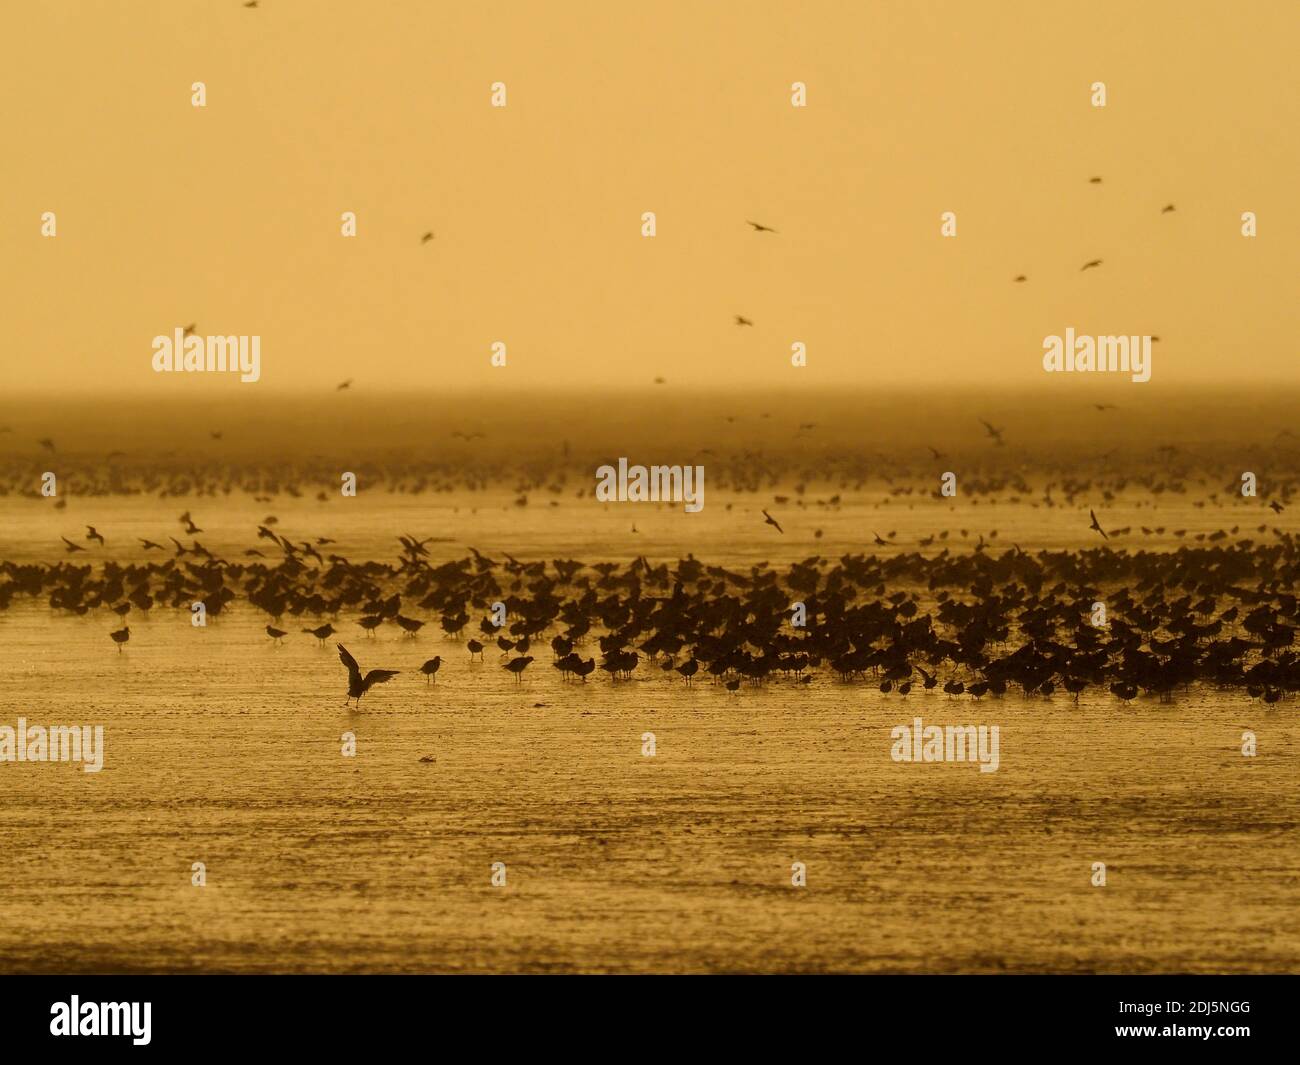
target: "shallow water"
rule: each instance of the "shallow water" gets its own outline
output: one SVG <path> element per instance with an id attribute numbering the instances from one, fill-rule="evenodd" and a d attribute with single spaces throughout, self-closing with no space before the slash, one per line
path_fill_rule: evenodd
<path id="1" fill-rule="evenodd" d="M 282 647 L 263 635 L 266 616 L 240 601 L 199 629 L 180 611 L 132 612 L 130 645 L 119 654 L 106 637 L 120 622 L 103 610 L 76 619 L 23 599 L 0 615 L 0 724 L 103 724 L 105 769 L 92 775 L 71 764 L 0 763 L 0 966 L 6 970 L 383 971 L 1294 971 L 1300 968 L 1300 842 L 1294 768 L 1300 731 L 1291 701 L 1271 710 L 1236 693 L 1199 689 L 1123 706 L 1108 694 L 974 700 L 918 691 L 905 699 L 819 673 L 808 686 L 782 681 L 732 694 L 706 681 L 688 687 L 644 664 L 631 682 L 562 683 L 545 647 L 518 685 L 491 651 L 483 664 L 429 626 L 413 641 L 389 629 L 365 639 L 350 616 L 336 623 L 361 665 L 405 671 L 365 697 L 360 712 L 342 707 L 346 676 L 333 650 L 296 631 L 316 620 L 285 617 Z M 465 543 L 522 557 L 696 557 L 730 566 L 863 549 L 873 509 L 901 539 L 963 523 L 988 535 L 1009 507 L 873 507 L 873 499 L 796 512 L 783 539 L 761 525 L 755 496 L 708 506 L 683 543 L 680 518 L 655 507 L 512 507 L 504 495 L 459 505 L 428 499 L 262 505 L 236 495 L 219 503 L 74 498 L 56 520 L 70 537 L 88 520 L 109 538 L 109 557 L 132 535 L 165 538 L 181 509 L 192 509 L 210 549 L 236 558 L 268 512 L 296 539 L 326 533 L 348 557 L 395 558 L 397 531 L 456 538 L 430 547 L 437 558 L 462 556 Z M 896 763 L 889 730 L 918 716 L 927 724 L 999 725 L 1001 766 Z M 0 557 L 52 559 L 50 511 L 37 501 L 10 501 L 4 508 Z M 1075 513 L 1043 509 L 1016 521 L 1020 546 L 1078 545 Z M 1224 526 L 1230 514 L 1167 508 L 1144 521 L 1205 530 Z M 445 663 L 432 686 L 412 670 L 436 653 Z M 1244 729 L 1258 733 L 1259 755 L 1241 756 Z M 791 863 L 806 863 L 807 887 L 791 887 Z M 191 887 L 191 863 L 206 864 L 207 887 Z M 1091 886 L 1092 863 L 1107 863 L 1106 887 Z M 356 757 L 341 756 L 344 732 L 356 733 Z M 493 862 L 506 863 L 506 886 L 491 885 Z M 657 754 L 642 756 L 643 733 L 654 732 Z"/>

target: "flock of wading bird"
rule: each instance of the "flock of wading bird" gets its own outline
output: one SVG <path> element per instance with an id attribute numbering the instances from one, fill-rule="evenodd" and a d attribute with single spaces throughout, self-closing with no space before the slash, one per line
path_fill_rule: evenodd
<path id="1" fill-rule="evenodd" d="M 869 682 L 898 695 L 937 688 L 950 696 L 999 697 L 1016 688 L 1026 696 L 1078 695 L 1090 687 L 1104 687 L 1125 703 L 1142 694 L 1165 701 L 1194 683 L 1237 689 L 1273 705 L 1300 689 L 1300 657 L 1293 648 L 1300 615 L 1300 539 L 1275 527 L 1272 542 L 1212 542 L 1168 552 L 1116 551 L 1108 543 L 1084 551 L 993 551 L 982 538 L 969 553 L 816 556 L 779 571 L 762 562 L 743 571 L 708 565 L 692 557 L 655 565 L 642 556 L 630 563 L 492 559 L 472 548 L 468 556 L 434 565 L 425 540 L 403 534 L 396 562 L 357 562 L 318 550 L 333 543 L 326 536 L 296 543 L 263 523 L 256 536 L 281 558 L 235 561 L 181 545 L 164 561 L 36 564 L 0 563 L 0 612 L 20 596 L 44 598 L 51 609 L 79 615 L 106 609 L 122 619 L 157 607 L 195 609 L 215 619 L 240 599 L 270 617 L 265 632 L 277 644 L 290 635 L 286 616 L 321 644 L 352 626 L 368 637 L 389 626 L 415 641 L 433 618 L 447 639 L 462 641 L 472 663 L 496 654 L 518 683 L 546 645 L 563 680 L 584 682 L 598 669 L 616 683 L 656 671 L 687 684 L 710 680 L 734 692 L 778 678 L 797 684 L 811 684 L 817 670 L 844 683 Z M 363 670 L 340 642 L 350 702 L 400 673 L 391 669 Z M 417 669 L 432 684 L 443 663 L 437 655 Z M 121 652 L 132 636 L 126 623 L 109 634 Z M 202 531 L 187 511 L 179 520 L 190 534 Z M 86 539 L 102 544 L 104 538 L 91 526 Z"/>

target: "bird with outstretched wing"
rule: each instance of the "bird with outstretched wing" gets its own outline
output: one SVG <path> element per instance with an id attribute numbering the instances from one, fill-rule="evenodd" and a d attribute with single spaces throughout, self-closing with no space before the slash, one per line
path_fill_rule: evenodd
<path id="1" fill-rule="evenodd" d="M 356 699 L 359 708 L 360 698 L 376 684 L 388 682 L 401 671 L 378 669 L 371 670 L 363 676 L 359 666 L 355 659 L 342 644 L 337 644 L 340 660 L 348 671 L 348 698 L 345 702 Z"/>

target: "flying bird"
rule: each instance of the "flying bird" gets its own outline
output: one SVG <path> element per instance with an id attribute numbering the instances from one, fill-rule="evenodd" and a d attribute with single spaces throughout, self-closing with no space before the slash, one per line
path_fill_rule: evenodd
<path id="1" fill-rule="evenodd" d="M 1091 523 L 1089 528 L 1098 532 L 1102 535 L 1104 539 L 1108 540 L 1109 538 L 1105 531 L 1102 529 L 1096 516 L 1095 511 L 1090 508 Z"/>
<path id="2" fill-rule="evenodd" d="M 1094 403 L 1093 405 L 1096 410 L 1103 412 L 1109 410 L 1118 409 L 1116 405 L 1103 403 Z"/>
<path id="3" fill-rule="evenodd" d="M 61 537 L 66 546 L 67 553 L 71 554 L 80 551 L 85 551 L 85 548 L 71 541 L 65 537 Z"/>
<path id="4" fill-rule="evenodd" d="M 345 704 L 355 698 L 359 709 L 360 698 L 376 684 L 385 683 L 397 675 L 400 671 L 372 669 L 363 677 L 357 662 L 341 643 L 336 645 L 341 663 L 348 669 L 348 697 Z"/>
<path id="5" fill-rule="evenodd" d="M 51 438 L 43 438 L 37 441 L 39 445 L 51 452 L 55 452 L 55 445 Z"/>
<path id="6" fill-rule="evenodd" d="M 1103 260 L 1098 259 L 1086 262 L 1081 268 L 1081 272 L 1102 265 Z"/>
<path id="7" fill-rule="evenodd" d="M 1089 179 L 1090 184 L 1102 184 L 1102 178 L 1098 176 L 1094 176 Z"/>
<path id="8" fill-rule="evenodd" d="M 353 379 L 348 379 L 336 386 L 336 391 L 340 391 L 348 389 L 353 384 Z"/>
<path id="9" fill-rule="evenodd" d="M 92 540 L 98 541 L 101 546 L 106 546 L 104 537 L 98 533 L 94 526 L 88 525 L 86 527 L 87 531 L 85 539 L 89 541 Z"/>
<path id="10" fill-rule="evenodd" d="M 760 233 L 765 232 L 774 234 L 779 232 L 772 228 L 757 222 L 747 220 L 747 224 L 753 227 L 754 231 Z"/>
<path id="11" fill-rule="evenodd" d="M 1013 279 L 1017 283 L 1022 283 L 1027 281 L 1027 276 L 1022 274 L 1023 275 L 1018 275 Z"/>
<path id="12" fill-rule="evenodd" d="M 783 530 L 779 523 L 763 508 L 762 513 L 765 519 L 765 524 L 775 527 L 779 533 L 783 534 Z"/>
<path id="13" fill-rule="evenodd" d="M 738 314 L 734 316 L 736 326 L 753 326 L 754 323 L 750 320 L 741 315 Z"/>
<path id="14" fill-rule="evenodd" d="M 144 538 L 138 538 L 146 551 L 151 549 L 164 550 L 164 546 Z"/>
<path id="15" fill-rule="evenodd" d="M 1172 213 L 1176 210 L 1175 206 L 1171 203 L 1164 206 L 1161 213 Z"/>
<path id="16" fill-rule="evenodd" d="M 196 323 L 192 323 L 184 327 L 183 332 L 183 336 L 187 337 L 192 335 L 196 328 Z"/>
<path id="17" fill-rule="evenodd" d="M 1005 442 L 1002 435 L 1003 430 L 996 428 L 983 419 L 979 419 L 981 423 L 985 428 L 988 436 L 994 440 L 996 446 L 1003 446 Z"/>
<path id="18" fill-rule="evenodd" d="M 1286 508 L 1275 500 L 1269 502 L 1269 506 L 1274 512 L 1280 514 Z"/>
<path id="19" fill-rule="evenodd" d="M 435 239 L 434 231 L 426 231 L 421 238 L 421 243 L 426 244 Z"/>

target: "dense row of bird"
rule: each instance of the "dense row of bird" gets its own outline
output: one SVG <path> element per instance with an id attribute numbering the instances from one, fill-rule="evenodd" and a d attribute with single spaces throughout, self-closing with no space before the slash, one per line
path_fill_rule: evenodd
<path id="1" fill-rule="evenodd" d="M 771 421 L 770 446 L 720 446 L 700 449 L 692 459 L 707 466 L 710 490 L 740 493 L 772 493 L 777 505 L 837 507 L 844 492 L 870 493 L 883 502 L 941 497 L 939 474 L 952 470 L 959 474 L 961 498 L 1050 508 L 1125 498 L 1137 506 L 1153 506 L 1164 498 L 1189 499 L 1197 509 L 1275 501 L 1283 507 L 1300 493 L 1300 475 L 1293 457 L 1279 462 L 1279 453 L 1300 443 L 1288 429 L 1254 448 L 1242 449 L 1234 465 L 1260 472 L 1259 499 L 1243 500 L 1240 470 L 1224 466 L 1221 455 L 1197 453 L 1174 444 L 1131 449 L 1116 445 L 1099 453 L 1035 445 L 1032 478 L 1025 473 L 1025 453 L 1005 445 L 1006 428 L 972 416 L 968 426 L 985 441 L 980 445 L 878 449 L 820 437 L 824 427 L 817 422 Z M 72 499 L 128 496 L 225 499 L 237 493 L 268 505 L 277 499 L 328 502 L 339 499 L 340 462 L 323 457 L 289 463 L 248 459 L 232 465 L 227 455 L 205 456 L 151 453 L 147 455 L 68 453 L 43 437 L 39 452 L 24 460 L 8 440 L 0 467 L 0 495 L 43 500 L 59 511 Z M 367 460 L 353 455 L 346 465 L 367 491 L 402 496 L 472 492 L 471 501 L 504 490 L 518 506 L 558 506 L 567 498 L 592 498 L 594 469 L 618 456 L 572 451 L 567 441 L 524 462 L 494 455 L 484 445 L 482 431 L 452 430 L 450 444 L 434 447 L 435 457 L 415 457 L 401 450 Z M 47 470 L 59 474 L 58 495 L 45 500 Z M 1112 404 L 1090 404 L 1102 411 Z"/>
<path id="2" fill-rule="evenodd" d="M 464 645 L 471 658 L 500 653 L 504 668 L 521 678 L 543 648 L 564 678 L 584 681 L 598 669 L 617 681 L 654 667 L 692 682 L 709 678 L 733 689 L 782 677 L 806 683 L 818 669 L 845 682 L 870 680 L 886 692 L 910 693 L 914 686 L 979 697 L 1018 689 L 1031 696 L 1104 687 L 1126 701 L 1143 692 L 1164 699 L 1193 682 L 1241 689 L 1272 704 L 1300 689 L 1300 662 L 1293 647 L 1300 606 L 1292 590 L 1300 576 L 1300 541 L 1279 530 L 1270 544 L 1247 540 L 1161 552 L 1131 552 L 1104 546 L 1082 551 L 895 552 L 808 558 L 780 572 L 762 563 L 743 570 L 707 565 L 691 556 L 669 563 L 494 559 L 479 553 L 435 564 L 427 540 L 403 535 L 399 560 L 358 562 L 312 552 L 262 525 L 259 536 L 282 551 L 279 561 L 238 561 L 196 554 L 143 563 L 0 564 L 0 612 L 22 597 L 43 600 L 52 611 L 83 615 L 106 610 L 121 619 L 159 607 L 190 610 L 199 602 L 210 620 L 243 601 L 268 616 L 267 637 L 280 642 L 297 628 L 322 642 L 350 631 L 370 636 L 388 625 L 416 640 L 430 624 Z M 428 659 L 421 671 L 431 680 L 441 665 L 441 656 Z M 130 640 L 130 626 L 111 632 L 120 649 Z M 1104 604 L 1105 624 L 1097 624 L 1097 603 Z M 361 677 L 351 698 L 369 690 Z"/>

